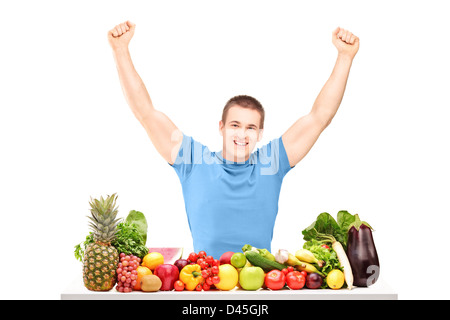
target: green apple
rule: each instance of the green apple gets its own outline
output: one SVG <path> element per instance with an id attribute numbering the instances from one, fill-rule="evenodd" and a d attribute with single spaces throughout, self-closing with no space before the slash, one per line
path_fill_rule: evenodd
<path id="1" fill-rule="evenodd" d="M 262 268 L 254 266 L 250 266 L 252 267 L 246 267 L 242 268 L 239 274 L 239 283 L 242 288 L 246 290 L 257 290 L 261 288 L 264 283 L 265 275 L 265 274 Z"/>

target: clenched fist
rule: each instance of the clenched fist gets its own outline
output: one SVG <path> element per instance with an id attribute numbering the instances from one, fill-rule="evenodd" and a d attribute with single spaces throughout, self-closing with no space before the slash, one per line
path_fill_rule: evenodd
<path id="1" fill-rule="evenodd" d="M 338 27 L 333 31 L 332 36 L 332 41 L 334 45 L 337 49 L 339 54 L 346 55 L 353 59 L 358 51 L 359 47 L 359 38 L 353 34 L 349 31 Z"/>
<path id="2" fill-rule="evenodd" d="M 108 39 L 109 43 L 113 49 L 124 48 L 128 47 L 130 41 L 134 34 L 135 28 L 135 24 L 129 21 L 127 21 L 118 25 L 117 25 L 112 29 L 108 31 Z"/>

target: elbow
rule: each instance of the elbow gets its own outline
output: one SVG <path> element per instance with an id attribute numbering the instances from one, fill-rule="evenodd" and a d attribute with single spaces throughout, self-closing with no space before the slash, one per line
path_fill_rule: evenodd
<path id="1" fill-rule="evenodd" d="M 333 118 L 334 117 L 330 117 L 326 119 L 323 121 L 323 129 L 327 128 L 331 123 Z"/>
<path id="2" fill-rule="evenodd" d="M 150 119 L 155 116 L 155 110 L 150 109 L 146 109 L 140 108 L 141 109 L 135 108 L 134 107 L 133 112 L 137 120 L 142 124 L 147 123 L 149 120 Z"/>
<path id="3" fill-rule="evenodd" d="M 138 112 L 134 112 L 135 118 L 142 124 L 146 122 L 146 119 L 149 117 L 145 114 L 139 113 Z"/>
<path id="4" fill-rule="evenodd" d="M 334 115 L 322 113 L 313 113 L 313 117 L 318 126 L 323 130 L 328 127 L 331 123 L 334 116 Z"/>

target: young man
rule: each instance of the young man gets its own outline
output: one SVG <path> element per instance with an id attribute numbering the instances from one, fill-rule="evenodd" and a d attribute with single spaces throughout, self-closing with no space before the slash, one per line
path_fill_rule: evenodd
<path id="1" fill-rule="evenodd" d="M 240 251 L 243 245 L 250 244 L 256 247 L 271 250 L 271 243 L 275 221 L 278 210 L 278 202 L 282 181 L 286 173 L 300 161 L 310 150 L 322 132 L 330 123 L 337 111 L 342 100 L 353 59 L 359 49 L 359 39 L 349 31 L 339 28 L 332 32 L 332 42 L 338 50 L 337 60 L 331 75 L 318 95 L 310 112 L 296 121 L 282 136 L 252 153 L 257 142 L 261 140 L 264 123 L 264 109 L 255 98 L 247 96 L 237 96 L 230 99 L 223 109 L 222 119 L 219 123 L 219 131 L 223 138 L 223 149 L 219 152 L 212 152 L 205 146 L 183 134 L 165 114 L 155 109 L 143 82 L 134 68 L 128 48 L 129 43 L 134 34 L 135 24 L 128 21 L 116 26 L 108 32 L 108 39 L 112 48 L 122 88 L 127 102 L 134 114 L 146 131 L 157 150 L 166 161 L 176 170 L 181 183 L 189 225 L 193 239 L 194 251 L 203 250 L 217 259 L 226 251 Z"/>

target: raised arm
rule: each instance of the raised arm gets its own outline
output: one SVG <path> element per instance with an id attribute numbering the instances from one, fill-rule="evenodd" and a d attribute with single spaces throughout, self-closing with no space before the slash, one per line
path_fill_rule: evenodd
<path id="1" fill-rule="evenodd" d="M 147 90 L 142 80 L 135 69 L 130 55 L 128 45 L 135 32 L 135 24 L 128 21 L 116 26 L 108 32 L 108 40 L 112 49 L 122 89 L 126 100 L 134 115 L 145 129 L 152 142 L 157 150 L 166 161 L 173 164 L 182 141 L 182 134 L 171 120 L 163 113 L 155 109 Z"/>
<path id="2" fill-rule="evenodd" d="M 309 114 L 304 116 L 299 119 L 283 134 L 282 138 L 289 161 L 291 167 L 295 166 L 310 150 L 324 129 L 329 125 L 336 113 L 342 100 L 353 59 L 359 48 L 359 38 L 354 35 L 350 32 L 340 28 L 338 28 L 332 32 L 332 41 L 338 51 L 337 59 L 331 75 L 325 84 L 317 97 Z"/>

